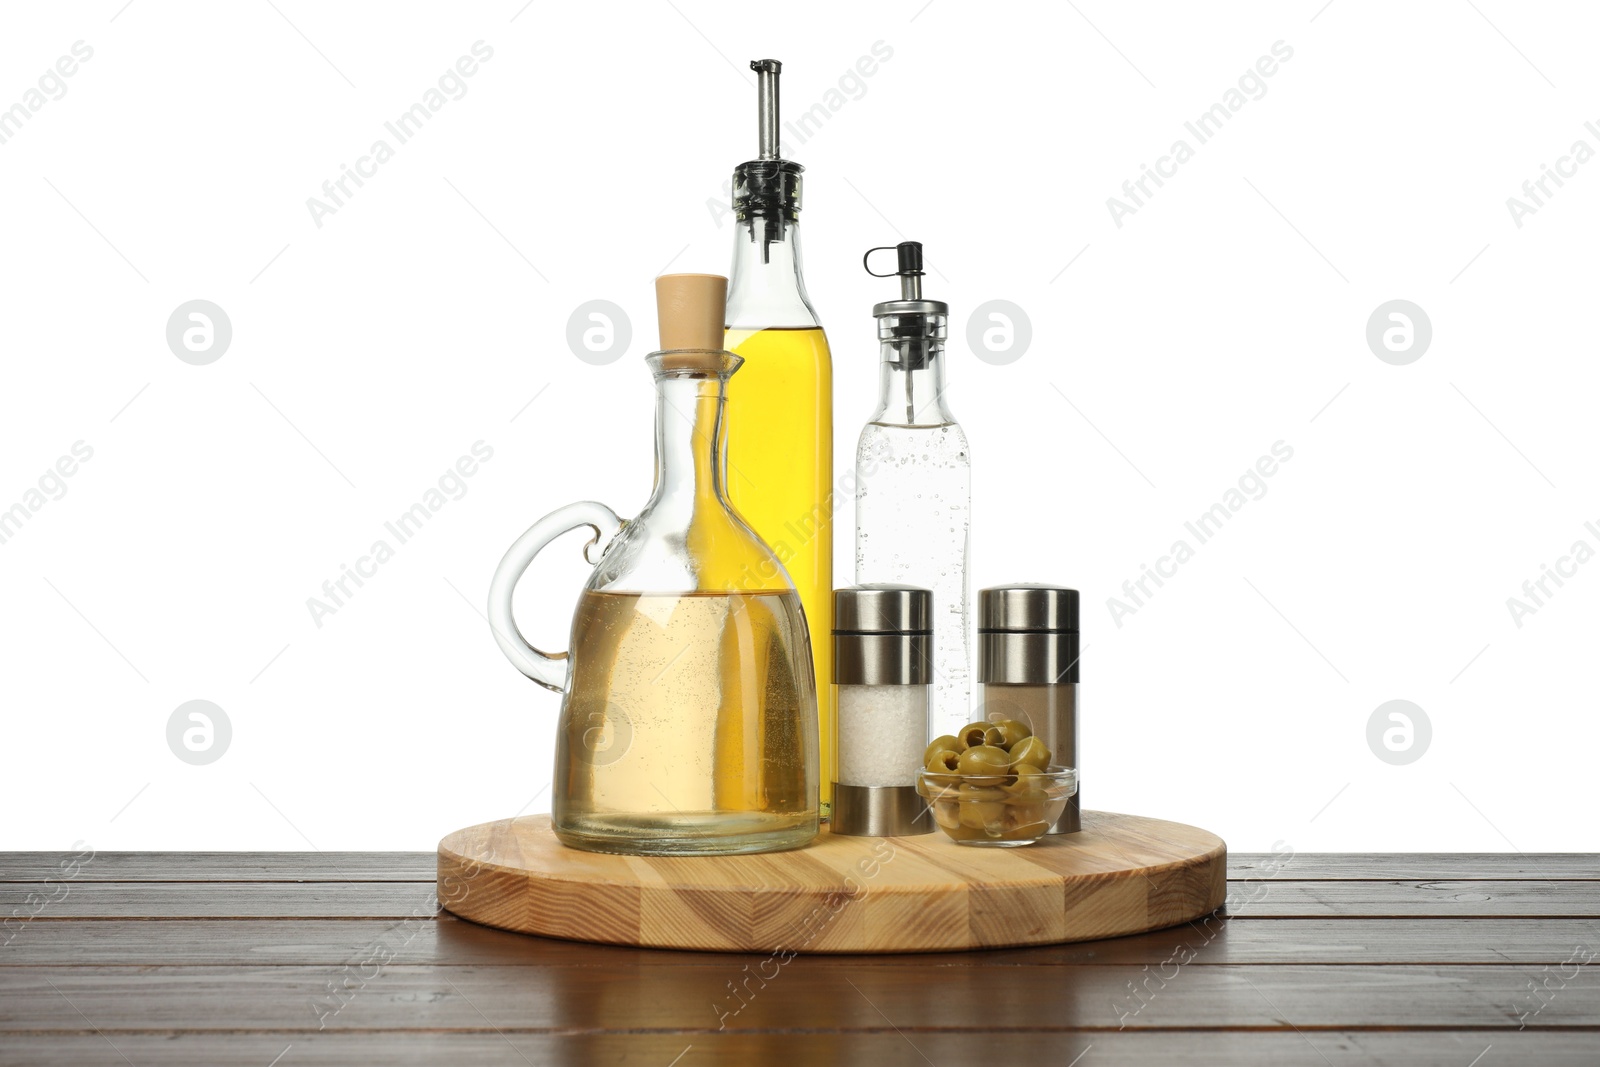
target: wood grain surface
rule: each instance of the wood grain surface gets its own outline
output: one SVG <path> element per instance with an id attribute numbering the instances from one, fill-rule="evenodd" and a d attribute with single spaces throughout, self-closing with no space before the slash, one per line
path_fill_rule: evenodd
<path id="1" fill-rule="evenodd" d="M 1454 919 L 1518 916 L 1529 918 L 1579 918 L 1600 914 L 1600 883 L 1565 880 L 1553 883 L 1499 879 L 1467 879 L 1452 881 L 1300 881 L 1281 876 L 1271 882 L 1271 893 L 1235 893 L 1229 909 L 1235 917 L 1297 919 L 1343 917 L 1395 917 Z M 437 905 L 432 877 L 421 883 L 322 882 L 314 892 L 282 892 L 278 882 L 227 881 L 210 884 L 206 893 L 197 897 L 193 882 L 75 883 L 72 894 L 50 905 L 52 917 L 95 919 L 136 918 L 294 919 L 341 918 L 402 919 Z M 25 905 L 29 898 L 49 898 L 57 892 L 49 882 L 0 884 L 0 918 Z"/>
<path id="2" fill-rule="evenodd" d="M 80 870 L 74 881 L 147 882 L 431 882 L 436 879 L 437 851 L 336 853 L 300 852 L 146 852 L 102 852 Z M 1261 877 L 1297 881 L 1438 881 L 1459 880 L 1600 881 L 1600 855 L 1584 853 L 1301 853 L 1286 854 L 1229 853 L 1228 878 L 1241 880 Z M 60 866 L 75 854 L 66 852 L 0 852 L 0 882 L 39 882 L 59 874 Z"/>
<path id="3" fill-rule="evenodd" d="M 798 1027 L 797 1017 L 847 1033 L 893 1026 L 916 1030 L 1081 1031 L 1135 1029 L 1223 1030 L 1279 1027 L 1286 1018 L 1301 1029 L 1396 1028 L 1422 1017 L 1450 1028 L 1516 1028 L 1528 978 L 1518 967 L 1262 964 L 1164 968 L 1094 963 L 1056 967 L 922 968 L 839 965 L 832 956 L 801 956 L 762 968 L 763 956 L 746 957 L 739 966 L 713 961 L 663 968 L 614 965 L 562 967 L 557 974 L 536 975 L 526 967 L 469 964 L 442 971 L 430 965 L 354 965 L 348 973 L 307 966 L 164 967 L 153 971 L 127 967 L 0 968 L 0 1030 L 78 1031 L 86 1017 L 103 1030 L 284 1030 L 311 1023 L 311 1029 L 479 1029 L 487 1018 L 497 1029 L 779 1031 Z M 1571 981 L 1536 1017 L 1546 1028 L 1600 1027 L 1600 981 Z"/>
<path id="4" fill-rule="evenodd" d="M 0 966 L 81 965 L 152 967 L 178 965 L 224 966 L 247 961 L 255 966 L 302 965 L 337 967 L 380 945 L 389 963 L 446 966 L 477 964 L 541 967 L 584 961 L 588 964 L 664 968 L 733 961 L 736 970 L 753 958 L 741 953 L 675 952 L 514 936 L 440 912 L 427 917 L 432 921 L 353 919 L 165 919 L 154 929 L 149 918 L 41 923 L 19 935 L 0 954 Z M 1100 941 L 984 951 L 932 952 L 909 957 L 910 965 L 926 967 L 1052 966 L 1098 963 L 1158 966 L 1177 955 L 1188 957 L 1187 966 L 1281 964 L 1501 964 L 1537 967 L 1583 943 L 1600 946 L 1600 919 L 1540 919 L 1504 918 L 1417 921 L 1409 919 L 1296 919 L 1253 922 L 1221 915 L 1170 929 Z M 852 966 L 897 966 L 901 957 L 884 954 L 852 958 Z"/>
<path id="5" fill-rule="evenodd" d="M 708 1064 L 843 1067 L 957 1067 L 995 1063 L 1065 1067 L 1385 1067 L 1595 1067 L 1595 1034 L 1582 1032 L 1449 1030 L 1418 1032 L 1338 1031 L 1090 1032 L 922 1032 L 886 1029 L 876 1032 L 775 1032 L 550 1034 L 521 1031 L 442 1032 L 438 1031 L 193 1033 L 157 1034 L 18 1034 L 0 1044 L 0 1067 L 49 1067 L 90 1064 L 192 1067 L 238 1064 L 256 1067 L 328 1067 L 414 1064 L 483 1067 L 586 1067 L 608 1063 L 641 1067 L 703 1067 Z"/>
<path id="6" fill-rule="evenodd" d="M 890 839 L 821 835 L 805 849 L 748 856 L 704 857 L 631 857 L 578 851 L 559 844 L 545 815 L 482 824 L 451 834 L 440 842 L 437 893 L 445 908 L 463 918 L 503 929 L 565 939 L 663 948 L 780 953 L 858 953 L 942 951 L 1084 941 L 1164 928 L 1206 916 L 1222 905 L 1226 890 L 1225 844 L 1212 833 L 1186 825 L 1130 815 L 1085 811 L 1083 831 L 1012 849 L 964 847 L 939 834 Z"/>
<path id="7" fill-rule="evenodd" d="M 147 1064 L 597 1064 L 823 1063 L 946 1067 L 968 1063 L 1275 1065 L 1326 1067 L 1398 1063 L 1443 1067 L 1600 1064 L 1600 867 L 1595 855 L 1233 855 L 1225 909 L 1187 924 L 1116 939 L 1036 947 L 894 955 L 801 955 L 776 964 L 766 954 L 689 952 L 591 944 L 512 934 L 453 918 L 435 897 L 435 854 L 99 854 L 63 881 L 60 855 L 0 855 L 0 1065 Z"/>

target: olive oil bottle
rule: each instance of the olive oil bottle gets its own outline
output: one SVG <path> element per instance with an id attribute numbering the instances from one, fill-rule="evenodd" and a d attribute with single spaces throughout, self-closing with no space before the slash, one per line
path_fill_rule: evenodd
<path id="1" fill-rule="evenodd" d="M 738 513 L 774 551 L 797 590 L 809 631 L 818 695 L 823 815 L 830 812 L 833 744 L 830 735 L 833 556 L 832 370 L 828 343 L 804 287 L 799 246 L 802 166 L 779 157 L 778 61 L 769 59 L 751 62 L 758 75 L 759 158 L 737 166 L 732 182 L 736 235 L 727 307 L 726 348 L 745 359 L 739 374 L 729 382 L 726 414 L 728 495 Z"/>

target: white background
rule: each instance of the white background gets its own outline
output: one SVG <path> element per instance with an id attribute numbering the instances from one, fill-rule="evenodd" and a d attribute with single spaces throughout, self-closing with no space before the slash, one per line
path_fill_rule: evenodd
<path id="1" fill-rule="evenodd" d="M 16 103 L 80 39 L 94 55 L 1 149 L 0 508 L 14 504 L 79 439 L 95 454 L 0 550 L 3 848 L 427 849 L 454 827 L 547 807 L 556 700 L 503 661 L 480 614 L 491 571 L 509 542 L 544 511 L 587 497 L 631 515 L 649 491 L 651 279 L 663 269 L 725 271 L 733 230 L 707 207 L 755 145 L 752 57 L 782 58 L 786 119 L 819 101 L 881 40 L 893 52 L 804 145 L 806 278 L 835 348 L 840 471 L 874 399 L 876 348 L 869 305 L 889 294 L 858 267 L 862 250 L 908 237 L 928 244 L 928 294 L 952 304 L 951 397 L 975 451 L 973 586 L 1025 579 L 1076 585 L 1084 595 L 1084 776 L 1087 805 L 1203 824 L 1240 850 L 1592 850 L 1597 564 L 1584 568 L 1518 628 L 1505 603 L 1600 519 L 1593 477 L 1595 231 L 1600 161 L 1583 168 L 1519 229 L 1505 203 L 1600 118 L 1596 14 L 1582 6 L 1463 2 L 1189 5 L 884 3 L 791 6 L 739 3 L 339 5 L 101 0 L 93 4 L 9 6 L 0 38 L 0 108 Z M 1115 626 L 1105 603 L 1281 439 L 1295 458 L 1138 612 Z M 479 439 L 495 454 L 430 524 L 319 629 L 305 606 Z M 306 204 L 481 39 L 494 56 L 344 207 L 315 226 Z M 523 628 L 557 648 L 584 571 L 572 537 L 524 580 Z M 635 330 L 626 358 L 597 368 L 568 350 L 567 316 L 597 297 L 625 307 Z M 1425 308 L 1435 337 L 1420 361 L 1392 367 L 1367 349 L 1368 315 L 1396 297 Z M 231 316 L 232 347 L 208 367 L 179 362 L 164 340 L 172 310 L 202 297 Z M 190 767 L 166 747 L 167 717 L 191 698 L 223 706 L 234 738 L 218 762 Z M 972 308 L 997 297 L 1026 309 L 1033 341 L 1014 364 L 982 363 L 964 340 Z M 1425 708 L 1434 736 L 1421 760 L 1393 767 L 1368 750 L 1368 716 L 1396 697 Z M 1184 130 L 1280 40 L 1294 57 L 1204 146 Z M 1105 202 L 1183 136 L 1196 155 L 1119 229 Z M 852 559 L 849 505 L 836 529 L 839 558 Z"/>

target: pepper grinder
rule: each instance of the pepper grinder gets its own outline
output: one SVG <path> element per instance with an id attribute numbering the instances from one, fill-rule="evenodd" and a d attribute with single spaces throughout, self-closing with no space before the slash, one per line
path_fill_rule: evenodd
<path id="1" fill-rule="evenodd" d="M 1079 598 L 1077 590 L 1047 585 L 1021 584 L 980 590 L 978 676 L 982 689 L 984 719 L 1013 719 L 1027 725 L 1051 750 L 1053 765 L 1079 769 L 1078 764 Z M 1081 829 L 1081 786 L 1047 834 L 1073 833 Z"/>
<path id="2" fill-rule="evenodd" d="M 928 740 L 932 679 L 932 593 L 925 588 L 885 584 L 835 590 L 833 642 L 835 773 L 830 833 L 851 836 L 912 836 L 931 832 L 935 827 L 926 803 L 916 790 L 916 778 Z"/>

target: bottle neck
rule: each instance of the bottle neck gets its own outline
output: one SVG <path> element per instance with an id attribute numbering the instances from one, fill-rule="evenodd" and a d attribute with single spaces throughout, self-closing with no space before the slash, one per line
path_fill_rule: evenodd
<path id="1" fill-rule="evenodd" d="M 723 433 L 724 383 L 720 378 L 683 378 L 661 377 L 656 382 L 655 443 L 656 466 L 654 491 L 646 508 L 660 515 L 675 516 L 687 523 L 697 502 L 712 499 L 727 504 L 722 457 L 724 445 Z"/>
<path id="2" fill-rule="evenodd" d="M 944 363 L 944 340 L 935 338 L 897 338 L 881 342 L 880 389 L 879 405 L 871 421 L 880 424 L 900 426 L 936 426 L 953 424 L 955 420 L 947 405 Z"/>
<path id="3" fill-rule="evenodd" d="M 775 214 L 749 215 L 737 220 L 727 305 L 727 325 L 731 328 L 818 328 L 820 323 L 806 293 L 802 274 L 799 221 L 780 212 Z"/>

